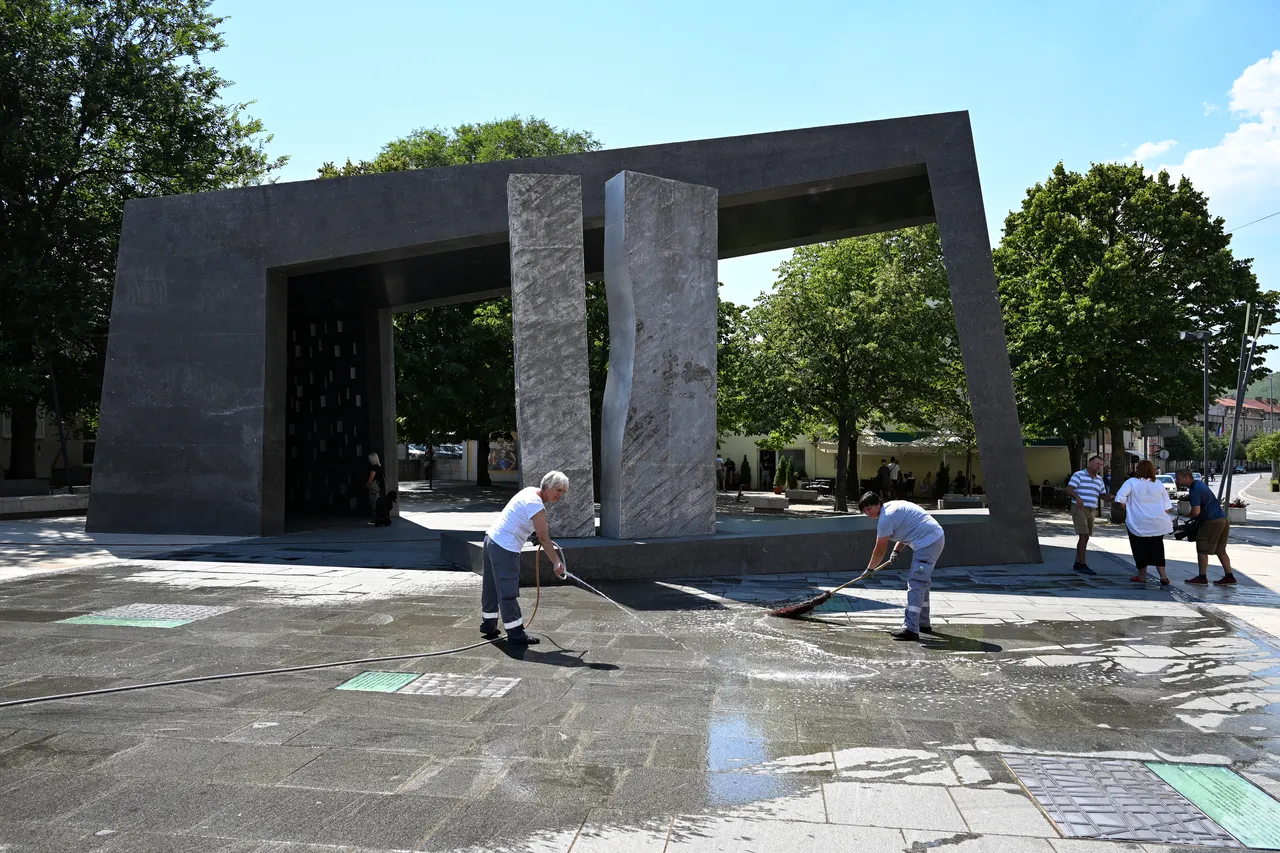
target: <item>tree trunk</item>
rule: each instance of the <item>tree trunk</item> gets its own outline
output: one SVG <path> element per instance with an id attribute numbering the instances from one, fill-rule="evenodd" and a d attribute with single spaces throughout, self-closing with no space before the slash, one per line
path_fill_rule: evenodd
<path id="1" fill-rule="evenodd" d="M 836 465 L 835 500 L 835 508 L 837 512 L 843 513 L 848 511 L 848 467 L 850 432 L 851 432 L 849 419 L 837 418 L 838 447 Z"/>
<path id="2" fill-rule="evenodd" d="M 13 404 L 12 411 L 12 435 L 9 468 L 4 476 L 9 479 L 36 479 L 35 448 L 37 421 L 37 405 L 33 400 Z"/>
<path id="3" fill-rule="evenodd" d="M 487 433 L 477 439 L 477 467 L 476 486 L 481 487 L 490 487 L 492 483 L 488 467 L 488 458 L 490 454 L 490 440 Z"/>
<path id="4" fill-rule="evenodd" d="M 1083 441 L 1080 437 L 1069 436 L 1065 438 L 1069 457 L 1069 468 L 1071 472 L 1080 471 L 1083 467 L 1082 461 L 1083 449 Z"/>
<path id="5" fill-rule="evenodd" d="M 1112 448 L 1110 493 L 1115 494 L 1128 476 L 1129 467 L 1127 450 L 1124 445 L 1124 426 L 1122 421 L 1114 420 L 1108 424 Z M 1113 523 L 1123 523 L 1125 519 L 1124 508 L 1112 501 L 1110 518 Z"/>

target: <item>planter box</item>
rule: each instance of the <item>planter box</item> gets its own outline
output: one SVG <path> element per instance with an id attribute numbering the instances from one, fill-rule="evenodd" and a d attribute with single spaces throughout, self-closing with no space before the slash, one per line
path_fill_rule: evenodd
<path id="1" fill-rule="evenodd" d="M 1234 524 L 1242 524 L 1247 522 L 1247 508 L 1229 507 L 1226 510 L 1229 523 Z"/>
<path id="2" fill-rule="evenodd" d="M 751 494 L 746 496 L 748 503 L 756 513 L 769 513 L 780 514 L 790 505 L 787 497 L 781 495 L 759 494 Z"/>
<path id="3" fill-rule="evenodd" d="M 794 489 L 796 490 L 786 490 L 784 494 L 788 501 L 799 503 L 814 503 L 818 501 L 819 492 L 815 490 Z"/>

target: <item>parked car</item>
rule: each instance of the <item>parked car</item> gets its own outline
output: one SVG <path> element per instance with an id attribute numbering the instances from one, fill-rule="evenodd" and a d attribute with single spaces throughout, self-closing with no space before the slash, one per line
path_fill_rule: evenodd
<path id="1" fill-rule="evenodd" d="M 1171 474 L 1161 474 L 1156 477 L 1157 482 L 1161 483 L 1170 497 L 1174 498 L 1177 493 L 1176 477 Z"/>
<path id="2" fill-rule="evenodd" d="M 1246 473 L 1246 468 L 1242 465 L 1238 465 L 1233 469 L 1233 473 L 1238 474 L 1242 474 Z"/>

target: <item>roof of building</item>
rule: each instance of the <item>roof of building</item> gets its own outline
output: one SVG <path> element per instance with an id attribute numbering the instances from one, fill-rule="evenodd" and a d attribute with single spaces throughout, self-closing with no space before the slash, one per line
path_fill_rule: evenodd
<path id="1" fill-rule="evenodd" d="M 1280 415 L 1280 403 L 1271 403 L 1260 398 L 1246 398 L 1243 405 L 1245 409 Z M 1216 400 L 1217 404 L 1226 408 L 1235 408 L 1235 398 L 1221 397 Z"/>

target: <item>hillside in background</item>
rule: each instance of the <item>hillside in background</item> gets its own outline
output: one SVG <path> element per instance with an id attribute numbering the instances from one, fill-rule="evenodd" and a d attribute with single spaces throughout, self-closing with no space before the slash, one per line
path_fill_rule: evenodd
<path id="1" fill-rule="evenodd" d="M 1248 388 L 1246 396 L 1250 398 L 1257 398 L 1268 399 L 1271 395 L 1271 381 L 1268 377 L 1264 377 L 1252 383 Z M 1276 395 L 1280 396 L 1280 376 L 1275 376 L 1275 381 Z"/>

